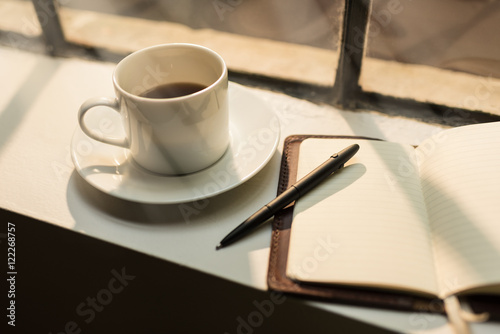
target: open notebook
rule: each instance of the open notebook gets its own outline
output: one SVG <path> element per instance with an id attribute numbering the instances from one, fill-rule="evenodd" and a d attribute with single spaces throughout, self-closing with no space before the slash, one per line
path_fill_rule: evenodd
<path id="1" fill-rule="evenodd" d="M 332 154 L 354 143 L 360 144 L 360 150 L 345 166 L 312 191 L 298 200 L 293 207 L 293 221 L 289 233 L 288 256 L 283 266 L 287 277 L 295 286 L 289 292 L 299 291 L 303 285 L 317 285 L 321 290 L 327 285 L 377 289 L 412 295 L 443 299 L 458 294 L 477 293 L 500 294 L 500 122 L 447 129 L 422 143 L 416 149 L 409 145 L 371 140 L 327 138 L 309 138 L 301 141 L 295 180 L 299 179 L 324 161 Z M 275 239 L 288 228 L 275 226 Z M 270 286 L 279 289 L 279 285 L 272 282 L 274 274 L 270 274 Z M 271 263 L 274 250 L 272 245 Z"/>

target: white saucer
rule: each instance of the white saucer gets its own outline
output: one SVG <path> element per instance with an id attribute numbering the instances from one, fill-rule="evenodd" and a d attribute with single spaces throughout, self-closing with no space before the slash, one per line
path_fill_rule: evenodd
<path id="1" fill-rule="evenodd" d="M 151 173 L 137 165 L 131 158 L 128 150 L 96 141 L 86 136 L 79 127 L 75 131 L 71 145 L 71 156 L 77 171 L 89 184 L 102 191 L 116 197 L 136 202 L 163 204 L 171 204 L 187 202 L 211 197 L 229 190 L 248 180 L 263 168 L 271 159 L 278 145 L 280 134 L 279 120 L 270 108 L 250 91 L 239 85 L 230 82 L 229 89 L 230 121 L 230 143 L 228 149 L 222 158 L 213 165 L 199 172 L 182 176 L 163 176 Z M 100 128 L 118 136 L 123 134 L 118 113 L 105 108 L 95 108 L 85 120 L 93 128 Z"/>

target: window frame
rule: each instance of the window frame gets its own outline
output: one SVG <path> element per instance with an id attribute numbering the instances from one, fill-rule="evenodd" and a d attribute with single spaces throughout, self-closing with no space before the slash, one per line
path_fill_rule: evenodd
<path id="1" fill-rule="evenodd" d="M 367 42 L 366 38 L 372 4 L 372 0 L 345 0 L 341 36 L 339 43 L 339 59 L 333 87 L 322 87 L 311 84 L 293 82 L 264 76 L 241 73 L 230 71 L 230 80 L 251 86 L 255 86 L 274 91 L 278 91 L 317 103 L 326 103 L 345 110 L 372 110 L 395 116 L 401 116 L 421 120 L 427 122 L 455 126 L 483 122 L 500 121 L 500 115 L 494 115 L 478 110 L 451 107 L 435 103 L 419 101 L 372 92 L 364 91 L 360 85 L 360 80 Z M 64 36 L 64 32 L 59 15 L 56 0 L 32 0 L 42 31 L 42 40 L 38 44 L 42 43 L 46 53 L 53 56 L 66 57 L 82 57 L 105 61 L 117 62 L 127 55 L 98 48 L 87 47 L 67 41 Z M 355 33 L 360 31 L 366 32 L 363 34 Z M 29 42 L 35 42 L 32 37 Z M 22 39 L 27 37 L 17 36 Z"/>

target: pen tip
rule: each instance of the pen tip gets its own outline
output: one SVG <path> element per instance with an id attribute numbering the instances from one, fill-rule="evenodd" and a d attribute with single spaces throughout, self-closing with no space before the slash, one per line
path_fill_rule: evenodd
<path id="1" fill-rule="evenodd" d="M 223 247 L 220 243 L 216 246 L 216 250 L 218 250 L 222 248 Z"/>

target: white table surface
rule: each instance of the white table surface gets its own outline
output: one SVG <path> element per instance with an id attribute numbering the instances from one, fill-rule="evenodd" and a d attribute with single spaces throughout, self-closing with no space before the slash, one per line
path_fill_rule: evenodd
<path id="1" fill-rule="evenodd" d="M 443 130 L 439 126 L 368 112 L 354 112 L 342 111 L 329 106 L 320 106 L 284 95 L 246 87 L 268 104 L 281 119 L 281 137 L 278 150 L 267 166 L 248 182 L 224 194 L 201 202 L 176 205 L 153 205 L 130 203 L 104 194 L 90 186 L 76 173 L 70 157 L 70 141 L 77 125 L 76 113 L 81 103 L 91 96 L 113 96 L 111 77 L 115 64 L 102 63 L 72 59 L 58 59 L 0 47 L 0 71 L 3 75 L 0 100 L 0 207 L 33 217 L 78 232 L 245 285 L 263 290 L 267 289 L 266 279 L 271 227 L 266 226 L 223 251 L 215 252 L 215 245 L 236 225 L 275 196 L 283 141 L 286 136 L 294 134 L 316 134 L 359 135 L 412 144 L 418 144 L 425 138 Z M 422 333 L 452 333 L 445 317 L 413 312 L 400 312 L 316 302 L 308 302 L 310 306 L 323 309 L 401 332 Z M 473 333 L 497 333 L 500 326 L 492 323 L 472 324 Z"/>

